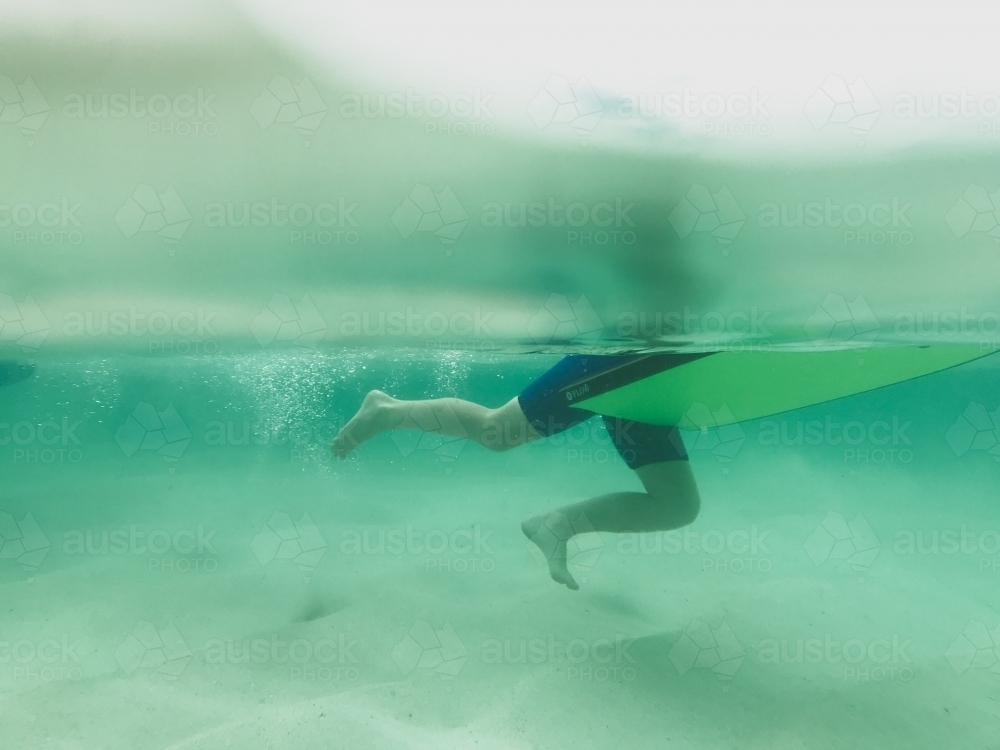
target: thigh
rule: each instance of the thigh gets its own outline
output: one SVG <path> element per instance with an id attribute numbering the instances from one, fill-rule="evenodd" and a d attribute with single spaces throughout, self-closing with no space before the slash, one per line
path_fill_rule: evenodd
<path id="1" fill-rule="evenodd" d="M 634 470 L 650 464 L 670 462 L 680 462 L 687 463 L 688 457 L 679 430 L 672 426 L 653 425 L 614 417 L 604 416 L 604 421 L 612 441 L 628 466 Z"/>
<path id="2" fill-rule="evenodd" d="M 587 410 L 573 407 L 566 402 L 561 392 L 564 387 L 573 383 L 583 377 L 593 368 L 596 358 L 572 355 L 564 358 L 525 388 L 515 400 L 533 430 L 540 436 L 548 436 L 562 432 L 591 417 L 595 414 Z"/>
<path id="3" fill-rule="evenodd" d="M 669 461 L 645 465 L 635 470 L 648 494 L 659 499 L 665 499 L 669 497 L 686 497 L 697 501 L 699 495 L 695 477 L 688 461 Z"/>
<path id="4" fill-rule="evenodd" d="M 678 527 L 690 524 L 698 517 L 700 510 L 700 497 L 695 478 L 688 461 L 675 460 L 644 465 L 635 470 L 650 497 L 670 510 L 672 517 L 671 523 Z"/>
<path id="5" fill-rule="evenodd" d="M 520 444 L 540 439 L 545 436 L 534 429 L 521 407 L 518 397 L 515 397 L 504 405 L 491 412 L 490 420 L 496 423 L 506 437 L 507 441 L 513 444 Z"/>

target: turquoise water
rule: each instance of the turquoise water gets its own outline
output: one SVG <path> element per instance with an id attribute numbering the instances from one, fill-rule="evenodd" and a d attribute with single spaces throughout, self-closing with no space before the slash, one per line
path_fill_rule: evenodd
<path id="1" fill-rule="evenodd" d="M 796 66 L 740 56 L 775 35 L 793 51 L 806 34 L 780 34 L 764 21 L 742 36 L 735 14 L 696 56 L 685 39 L 655 46 L 628 10 L 595 24 L 581 16 L 481 19 L 393 9 L 374 21 L 360 8 L 152 6 L 142 19 L 112 3 L 72 15 L 18 10 L 0 33 L 0 149 L 0 360 L 34 372 L 0 388 L 0 710 L 5 748 L 351 748 L 898 748 L 990 747 L 998 711 L 1000 530 L 994 514 L 1000 453 L 1000 361 L 995 356 L 877 391 L 729 428 L 683 433 L 703 503 L 698 520 L 677 532 L 579 534 L 567 550 L 579 592 L 557 585 L 519 525 L 528 516 L 606 493 L 641 490 L 598 419 L 502 455 L 431 430 L 382 433 L 339 462 L 328 445 L 372 388 L 405 400 L 451 396 L 500 407 L 567 353 L 854 348 L 964 344 L 995 352 L 999 330 L 995 122 L 989 82 L 963 69 L 965 39 L 937 74 L 926 73 L 935 34 L 910 17 L 877 44 L 885 19 L 814 38 Z M 659 94 L 750 96 L 751 88 L 770 102 L 759 117 L 657 114 Z M 906 116 L 906 97 L 941 97 L 965 85 L 979 98 L 970 117 Z M 447 115 L 391 114 L 398 94 L 459 107 Z M 841 89 L 850 84 L 851 117 L 831 117 L 822 103 Z M 516 26 L 536 42 L 514 57 L 503 51 Z M 573 94 L 573 117 L 550 109 L 567 84 Z M 647 113 L 635 118 L 620 103 L 636 98 Z M 856 57 L 834 57 L 838 38 Z"/>
<path id="2" fill-rule="evenodd" d="M 552 583 L 517 527 L 521 519 L 542 509 L 638 485 L 594 419 L 557 439 L 496 456 L 466 442 L 420 441 L 415 431 L 377 436 L 345 464 L 331 461 L 327 443 L 367 390 L 379 385 L 404 398 L 439 392 L 497 405 L 540 373 L 553 357 L 378 353 L 265 353 L 211 357 L 48 357 L 32 379 L 6 389 L 0 458 L 5 465 L 4 536 L 16 525 L 30 550 L 2 561 L 5 610 L 3 683 L 12 747 L 320 747 L 560 746 L 571 735 L 581 747 L 609 747 L 623 731 L 643 745 L 671 736 L 692 746 L 861 746 L 950 746 L 956 736 L 986 744 L 997 695 L 987 636 L 997 623 L 992 597 L 1000 561 L 993 508 L 996 464 L 982 443 L 965 449 L 948 441 L 970 402 L 991 405 L 998 375 L 990 360 L 871 394 L 741 426 L 735 453 L 685 436 L 704 502 L 701 517 L 683 532 L 583 536 L 569 563 L 582 588 L 574 593 Z M 145 407 L 160 414 L 166 439 L 143 444 L 121 430 Z M 414 665 L 409 655 L 414 628 L 433 633 L 447 658 Z M 300 543 L 291 560 L 278 555 L 269 528 Z"/>

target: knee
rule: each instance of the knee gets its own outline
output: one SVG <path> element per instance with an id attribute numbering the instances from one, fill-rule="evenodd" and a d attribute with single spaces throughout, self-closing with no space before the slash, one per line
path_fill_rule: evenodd
<path id="1" fill-rule="evenodd" d="M 692 524 L 699 516 L 701 507 L 700 498 L 696 492 L 693 496 L 684 498 L 681 503 L 679 509 L 679 522 L 684 526 Z"/>
<path id="2" fill-rule="evenodd" d="M 678 528 L 692 524 L 699 517 L 701 504 L 698 493 L 695 488 L 692 492 L 672 493 L 668 496 L 656 498 L 662 503 L 669 504 L 673 521 Z"/>

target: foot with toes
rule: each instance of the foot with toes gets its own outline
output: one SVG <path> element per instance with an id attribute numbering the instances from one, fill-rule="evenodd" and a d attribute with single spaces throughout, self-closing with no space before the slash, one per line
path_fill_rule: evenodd
<path id="1" fill-rule="evenodd" d="M 521 527 L 524 534 L 541 552 L 547 562 L 551 578 L 558 583 L 562 584 L 573 590 L 579 590 L 579 585 L 569 571 L 567 564 L 567 542 L 575 534 L 572 525 L 566 515 L 557 511 L 545 514 L 535 515 L 522 522 Z"/>
<path id="2" fill-rule="evenodd" d="M 331 444 L 331 451 L 339 458 L 344 459 L 362 443 L 379 433 L 392 427 L 393 407 L 398 401 L 377 389 L 367 394 L 358 412 L 340 431 Z"/>

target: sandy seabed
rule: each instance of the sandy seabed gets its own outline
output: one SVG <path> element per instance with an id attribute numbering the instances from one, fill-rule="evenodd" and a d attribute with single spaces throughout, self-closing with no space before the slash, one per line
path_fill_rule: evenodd
<path id="1" fill-rule="evenodd" d="M 521 518 L 545 508 L 637 483 L 615 454 L 542 444 L 498 457 L 467 445 L 453 461 L 431 450 L 403 453 L 387 435 L 378 437 L 345 465 L 276 449 L 263 460 L 236 446 L 214 451 L 195 445 L 175 463 L 150 454 L 125 458 L 108 447 L 90 448 L 76 465 L 42 466 L 2 454 L 10 470 L 2 508 L 23 532 L 29 513 L 48 544 L 44 557 L 2 559 L 4 625 L 0 651 L 5 748 L 123 748 L 563 748 L 567 747 L 790 748 L 987 747 L 998 715 L 996 586 L 1000 552 L 994 548 L 993 465 L 971 459 L 952 477 L 908 463 L 859 463 L 836 450 L 762 446 L 748 427 L 748 440 L 731 463 L 692 449 L 704 510 L 686 535 L 581 536 L 571 566 L 583 586 L 577 593 L 554 584 L 518 529 Z M 945 531 L 965 526 L 965 547 L 947 552 Z"/>

